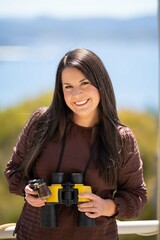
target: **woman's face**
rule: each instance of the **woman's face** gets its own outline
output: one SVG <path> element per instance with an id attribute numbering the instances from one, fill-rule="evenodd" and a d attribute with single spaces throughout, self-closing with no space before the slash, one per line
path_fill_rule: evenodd
<path id="1" fill-rule="evenodd" d="M 85 76 L 81 71 L 75 68 L 71 67 L 66 67 L 62 72 L 62 87 L 65 101 L 67 105 L 73 112 L 73 119 L 76 123 L 80 125 L 91 126 L 98 122 L 98 105 L 100 101 L 100 95 L 98 89 L 92 85 L 90 81 Z"/>

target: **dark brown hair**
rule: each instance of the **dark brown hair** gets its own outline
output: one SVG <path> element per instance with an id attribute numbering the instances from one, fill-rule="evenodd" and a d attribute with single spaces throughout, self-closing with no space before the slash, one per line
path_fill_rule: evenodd
<path id="1" fill-rule="evenodd" d="M 37 122 L 37 130 L 34 138 L 34 142 L 28 156 L 28 162 L 25 169 L 26 176 L 30 171 L 32 166 L 48 141 L 52 138 L 56 139 L 60 141 L 63 138 L 65 130 L 72 116 L 72 111 L 68 107 L 65 102 L 62 89 L 62 83 L 61 79 L 63 70 L 68 67 L 73 67 L 79 69 L 94 86 L 99 90 L 100 96 L 99 110 L 100 118 L 99 123 L 94 132 L 93 141 L 91 152 L 91 156 L 96 167 L 98 167 L 100 175 L 110 184 L 115 185 L 117 178 L 117 173 L 120 163 L 120 158 L 121 142 L 119 132 L 117 128 L 121 124 L 118 117 L 114 92 L 110 78 L 104 65 L 100 58 L 96 54 L 89 50 L 85 49 L 75 49 L 75 50 L 68 52 L 61 60 L 58 66 L 56 75 L 55 88 L 53 99 L 47 111 L 41 116 Z"/>

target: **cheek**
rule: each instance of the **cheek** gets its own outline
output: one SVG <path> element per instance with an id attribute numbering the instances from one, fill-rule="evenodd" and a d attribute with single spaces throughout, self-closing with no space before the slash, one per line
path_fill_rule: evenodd
<path id="1" fill-rule="evenodd" d="M 92 91 L 90 92 L 91 96 L 95 96 L 93 98 L 93 100 L 98 103 L 100 102 L 100 94 L 98 90 L 99 89 L 94 88 L 90 90 Z"/>

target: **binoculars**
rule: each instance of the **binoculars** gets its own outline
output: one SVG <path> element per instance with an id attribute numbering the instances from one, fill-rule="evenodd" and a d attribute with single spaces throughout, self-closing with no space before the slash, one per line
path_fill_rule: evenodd
<path id="1" fill-rule="evenodd" d="M 66 182 L 64 173 L 52 173 L 52 182 L 51 186 L 47 186 L 47 185 L 44 179 L 38 179 L 30 180 L 29 183 L 31 188 L 38 191 L 38 197 L 43 198 L 41 199 L 46 198 L 46 203 L 44 207 L 42 207 L 40 223 L 41 227 L 46 228 L 53 228 L 58 227 L 58 219 L 56 211 L 56 205 L 59 204 L 63 204 L 66 206 L 71 206 L 71 205 L 80 203 L 89 202 L 90 200 L 86 198 L 78 198 L 78 195 L 82 193 L 91 193 L 92 191 L 90 186 L 85 186 L 83 183 L 83 174 L 81 173 L 71 173 L 68 182 L 68 178 Z M 87 227 L 94 227 L 95 225 L 95 220 L 86 216 L 84 212 L 79 212 L 77 208 L 78 214 L 78 226 Z"/>

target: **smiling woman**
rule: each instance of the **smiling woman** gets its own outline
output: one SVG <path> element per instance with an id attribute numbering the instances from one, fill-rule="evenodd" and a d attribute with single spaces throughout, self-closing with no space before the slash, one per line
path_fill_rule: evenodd
<path id="1" fill-rule="evenodd" d="M 87 126 L 85 127 L 94 126 L 98 121 L 98 109 L 97 107 L 99 103 L 100 99 L 100 97 L 98 89 L 91 84 L 91 83 L 85 76 L 81 71 L 75 68 L 74 68 L 69 67 L 64 69 L 62 73 L 62 81 L 64 97 L 66 103 L 68 107 L 72 110 L 74 114 L 73 115 L 74 122 L 80 125 Z"/>
<path id="2" fill-rule="evenodd" d="M 43 107 L 34 112 L 25 126 L 20 136 L 10 161 L 9 161 L 5 170 L 5 174 L 9 183 L 9 188 L 11 192 L 25 197 L 25 204 L 15 230 L 17 236 L 17 240 L 46 240 L 50 239 L 63 240 L 61 239 L 69 240 L 73 239 L 80 240 L 84 239 L 91 240 L 118 240 L 118 235 L 115 217 L 128 218 L 137 217 L 141 211 L 146 201 L 146 188 L 143 177 L 143 166 L 136 140 L 131 130 L 120 122 L 117 112 L 114 92 L 110 78 L 106 69 L 100 58 L 96 54 L 89 50 L 85 49 L 76 49 L 65 54 L 58 65 L 53 100 L 48 108 Z M 50 184 L 51 197 L 41 197 L 40 190 L 46 188 Z"/>

